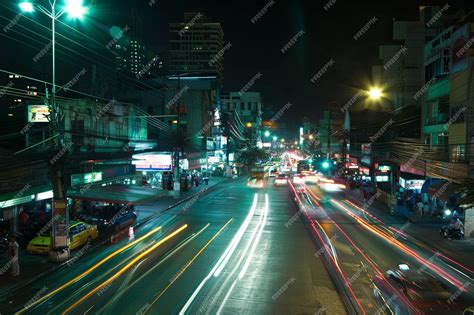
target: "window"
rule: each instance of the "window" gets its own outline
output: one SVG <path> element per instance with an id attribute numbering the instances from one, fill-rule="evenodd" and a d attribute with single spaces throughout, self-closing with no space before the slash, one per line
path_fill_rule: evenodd
<path id="1" fill-rule="evenodd" d="M 455 162 L 456 163 L 465 161 L 465 145 L 453 145 L 451 148 L 451 162 Z"/>

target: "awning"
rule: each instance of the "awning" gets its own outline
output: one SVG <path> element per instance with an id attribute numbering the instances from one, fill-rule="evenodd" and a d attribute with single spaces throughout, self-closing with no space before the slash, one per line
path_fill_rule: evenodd
<path id="1" fill-rule="evenodd" d="M 445 201 L 449 201 L 451 196 L 456 195 L 457 191 L 461 186 L 458 184 L 452 182 L 446 181 L 442 181 L 431 185 L 428 189 L 428 195 L 431 197 L 435 197 L 441 200 Z"/>
<path id="2" fill-rule="evenodd" d="M 93 201 L 99 201 L 113 203 L 131 203 L 135 204 L 145 200 L 154 198 L 162 194 L 162 192 L 156 189 L 125 185 L 107 185 L 109 186 L 88 187 L 86 186 L 81 188 L 69 189 L 67 195 L 69 198 Z"/>
<path id="3" fill-rule="evenodd" d="M 431 179 L 427 179 L 423 185 L 421 191 L 421 193 L 428 193 L 429 188 L 434 184 L 440 183 L 444 183 L 444 180 L 437 178 L 429 178 Z"/>
<path id="4" fill-rule="evenodd" d="M 400 177 L 406 180 L 417 179 L 425 179 L 425 177 L 424 175 L 420 175 L 406 172 L 400 172 Z"/>

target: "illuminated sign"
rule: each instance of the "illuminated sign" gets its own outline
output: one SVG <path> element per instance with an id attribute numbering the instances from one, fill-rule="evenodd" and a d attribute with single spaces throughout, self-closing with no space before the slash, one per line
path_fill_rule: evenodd
<path id="1" fill-rule="evenodd" d="M 48 105 L 28 105 L 28 122 L 37 123 L 45 122 L 49 122 L 48 118 L 50 114 Z"/>
<path id="2" fill-rule="evenodd" d="M 422 187 L 425 181 L 426 180 L 406 180 L 406 189 L 409 190 L 420 190 Z"/>
<path id="3" fill-rule="evenodd" d="M 378 170 L 382 172 L 387 172 L 391 171 L 391 166 L 387 165 L 380 165 L 379 167 L 378 165 Z"/>
<path id="4" fill-rule="evenodd" d="M 208 163 L 219 163 L 220 161 L 220 157 L 218 156 L 209 156 L 208 159 Z"/>
<path id="5" fill-rule="evenodd" d="M 74 187 L 78 186 L 95 182 L 98 182 L 102 180 L 102 172 L 92 172 L 94 173 L 76 174 L 71 175 L 71 186 Z"/>
<path id="6" fill-rule="evenodd" d="M 406 180 L 404 178 L 400 177 L 399 180 L 400 187 L 405 188 L 406 188 Z"/>
<path id="7" fill-rule="evenodd" d="M 132 161 L 132 164 L 135 165 L 137 171 L 147 171 L 151 170 L 162 171 L 172 171 L 172 154 L 150 154 L 148 155 L 139 155 L 135 156 L 140 159 Z"/>
<path id="8" fill-rule="evenodd" d="M 389 176 L 385 175 L 377 175 L 379 176 L 375 176 L 376 182 L 389 182 Z"/>

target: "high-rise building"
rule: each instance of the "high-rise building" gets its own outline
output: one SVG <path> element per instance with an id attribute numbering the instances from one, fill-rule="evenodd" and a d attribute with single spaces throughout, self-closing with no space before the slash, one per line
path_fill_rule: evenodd
<path id="1" fill-rule="evenodd" d="M 143 29 L 142 20 L 138 13 L 135 9 L 132 9 L 129 24 L 124 28 L 120 32 L 112 41 L 114 42 L 113 48 L 115 55 L 115 66 L 117 71 L 129 73 L 136 75 L 141 75 L 149 73 L 152 66 L 157 65 L 161 65 L 157 58 L 153 57 L 154 59 L 150 61 L 146 60 L 145 51 L 145 47 L 143 39 Z M 145 66 L 150 63 L 149 67 Z"/>
<path id="2" fill-rule="evenodd" d="M 170 23 L 169 27 L 170 35 L 170 47 L 168 57 L 168 69 L 171 74 L 196 73 L 210 73 L 216 75 L 221 82 L 223 78 L 224 39 L 224 34 L 220 23 L 209 22 L 202 13 L 185 13 L 183 22 L 174 23 Z"/>
<path id="3" fill-rule="evenodd" d="M 393 44 L 379 46 L 379 57 L 381 64 L 377 65 L 372 68 L 372 74 L 374 83 L 383 87 L 385 96 L 384 103 L 385 110 L 397 110 L 407 106 L 415 106 L 419 108 L 421 104 L 421 99 L 413 97 L 423 85 L 423 51 L 425 43 L 435 37 L 438 33 L 440 29 L 442 29 L 454 19 L 453 15 L 444 14 L 439 17 L 435 15 L 443 8 L 435 6 L 428 6 L 419 8 L 419 19 L 415 21 L 393 21 Z"/>

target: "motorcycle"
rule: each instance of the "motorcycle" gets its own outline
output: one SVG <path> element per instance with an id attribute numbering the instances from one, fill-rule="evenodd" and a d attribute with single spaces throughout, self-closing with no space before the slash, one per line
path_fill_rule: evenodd
<path id="1" fill-rule="evenodd" d="M 449 226 L 444 226 L 440 229 L 440 233 L 441 237 L 451 239 L 459 240 L 464 238 L 464 233 L 463 229 L 454 229 L 453 227 Z"/>

